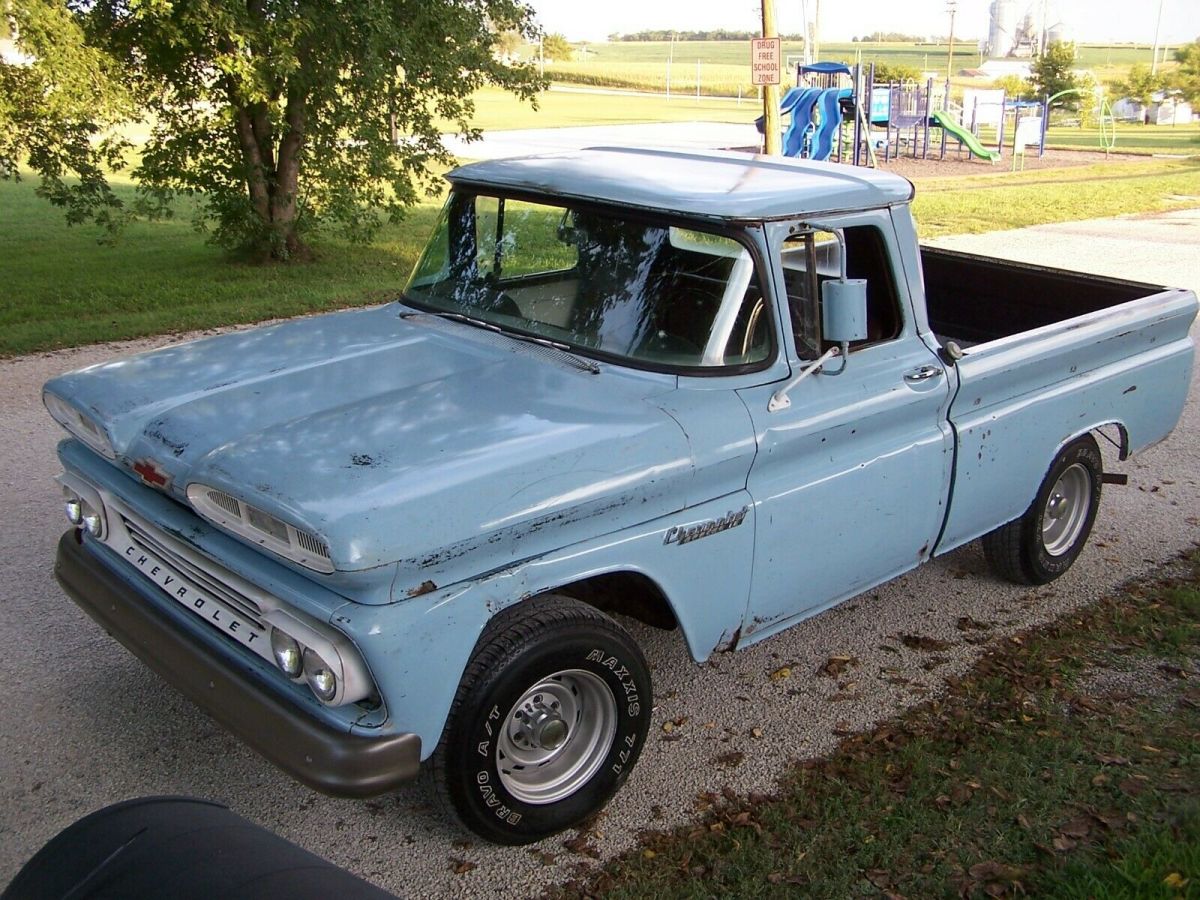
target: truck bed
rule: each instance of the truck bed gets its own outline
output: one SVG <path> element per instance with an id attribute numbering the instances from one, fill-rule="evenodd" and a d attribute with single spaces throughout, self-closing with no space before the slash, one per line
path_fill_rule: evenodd
<path id="1" fill-rule="evenodd" d="M 965 348 L 1064 321 L 1159 293 L 1166 289 L 1135 282 L 922 246 L 921 254 L 930 327 L 943 343 L 952 339 Z"/>

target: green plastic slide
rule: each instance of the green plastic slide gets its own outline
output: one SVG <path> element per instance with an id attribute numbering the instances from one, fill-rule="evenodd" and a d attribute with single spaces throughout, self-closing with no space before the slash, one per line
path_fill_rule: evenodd
<path id="1" fill-rule="evenodd" d="M 963 142 L 972 154 L 994 163 L 1002 157 L 998 152 L 985 147 L 974 134 L 957 123 L 949 112 L 940 109 L 933 114 L 932 121 L 941 127 L 951 136 Z"/>

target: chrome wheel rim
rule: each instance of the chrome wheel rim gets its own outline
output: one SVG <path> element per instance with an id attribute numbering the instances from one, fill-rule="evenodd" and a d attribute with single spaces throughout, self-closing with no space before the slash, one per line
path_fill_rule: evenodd
<path id="1" fill-rule="evenodd" d="M 617 705 L 612 691 L 601 678 L 590 672 L 575 669 L 557 672 L 541 680 L 526 690 L 509 711 L 496 743 L 496 762 L 501 782 L 513 797 L 528 804 L 548 804 L 567 798 L 589 781 L 602 765 L 613 743 L 617 725 Z"/>
<path id="2" fill-rule="evenodd" d="M 1074 463 L 1063 471 L 1050 492 L 1042 517 L 1042 539 L 1045 550 L 1051 556 L 1061 556 L 1070 550 L 1083 530 L 1091 506 L 1091 475 L 1081 463 Z"/>

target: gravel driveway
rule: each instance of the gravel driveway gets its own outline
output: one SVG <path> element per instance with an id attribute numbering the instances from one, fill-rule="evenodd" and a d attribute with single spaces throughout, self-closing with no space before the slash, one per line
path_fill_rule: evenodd
<path id="1" fill-rule="evenodd" d="M 551 838 L 531 850 L 495 848 L 470 841 L 433 814 L 421 785 L 368 803 L 325 798 L 288 779 L 230 737 L 138 663 L 65 599 L 51 578 L 53 547 L 65 524 L 52 477 L 57 471 L 53 448 L 61 433 L 39 404 L 39 386 L 53 374 L 154 344 L 135 342 L 0 361 L 0 636 L 0 886 L 52 835 L 85 813 L 121 799 L 150 794 L 187 794 L 211 798 L 390 890 L 406 896 L 524 896 L 591 861 Z M 634 627 L 654 669 L 657 707 L 649 745 L 630 781 L 598 822 L 589 843 L 604 857 L 630 846 L 639 830 L 678 823 L 692 815 L 697 792 L 723 789 L 768 791 L 790 760 L 830 751 L 844 729 L 860 729 L 930 696 L 948 674 L 963 672 L 982 651 L 977 641 L 1022 629 L 1091 599 L 1191 546 L 1200 536 L 1200 427 L 1195 390 L 1174 437 L 1117 470 L 1129 473 L 1128 487 L 1107 487 L 1092 541 L 1068 576 L 1047 587 L 1029 591 L 1001 583 L 989 574 L 977 546 L 971 545 L 744 652 L 716 655 L 703 667 L 692 664 L 679 637 Z M 1200 290 L 1200 210 L 1160 215 L 1064 224 L 939 241 L 947 246 Z M 837 677 L 817 677 L 817 669 L 835 654 L 859 659 Z M 945 650 L 909 649 L 899 638 L 908 633 L 950 642 Z M 959 630 L 960 616 L 988 625 L 985 630 Z"/>

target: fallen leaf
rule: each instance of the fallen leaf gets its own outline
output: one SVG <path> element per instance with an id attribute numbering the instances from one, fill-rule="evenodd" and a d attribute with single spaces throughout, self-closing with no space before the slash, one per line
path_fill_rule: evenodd
<path id="1" fill-rule="evenodd" d="M 762 728 L 755 727 L 751 729 L 751 736 L 757 739 L 762 739 L 764 733 Z"/>
<path id="2" fill-rule="evenodd" d="M 728 767 L 735 767 L 741 764 L 745 757 L 745 753 L 741 751 L 732 751 L 720 755 L 714 758 L 713 762 L 718 765 Z"/>
<path id="3" fill-rule="evenodd" d="M 1119 790 L 1130 796 L 1137 796 L 1143 793 L 1145 789 L 1145 782 L 1134 778 L 1129 778 L 1121 781 L 1118 785 Z"/>
<path id="4" fill-rule="evenodd" d="M 767 875 L 767 881 L 772 884 L 779 884 L 783 882 L 785 876 L 780 872 L 773 872 Z"/>
<path id="5" fill-rule="evenodd" d="M 988 860 L 974 865 L 969 868 L 968 873 L 973 879 L 980 881 L 1010 881 L 1018 877 L 1022 874 L 1021 870 L 1017 867 L 993 860 Z"/>
<path id="6" fill-rule="evenodd" d="M 960 631 L 983 630 L 988 630 L 991 626 L 986 623 L 978 621 L 969 616 L 962 616 L 957 619 L 956 626 Z"/>
<path id="7" fill-rule="evenodd" d="M 644 859 L 650 860 L 654 859 L 657 855 L 656 851 L 648 848 L 644 849 L 642 855 Z"/>
<path id="8" fill-rule="evenodd" d="M 1087 836 L 1090 831 L 1091 824 L 1088 818 L 1084 817 L 1079 817 L 1072 820 L 1058 829 L 1063 834 L 1075 838 L 1082 838 Z"/>
<path id="9" fill-rule="evenodd" d="M 1095 758 L 1101 763 L 1107 765 L 1130 765 L 1130 760 L 1122 756 L 1098 753 Z"/>
<path id="10" fill-rule="evenodd" d="M 1058 835 L 1054 837 L 1052 844 L 1055 850 L 1059 852 L 1065 852 L 1073 849 L 1076 845 L 1076 841 L 1064 835 Z"/>
<path id="11" fill-rule="evenodd" d="M 836 677 L 842 674 L 850 667 L 859 665 L 859 661 L 857 657 L 846 655 L 836 655 L 830 657 L 818 670 L 818 674 L 830 677 Z"/>
<path id="12" fill-rule="evenodd" d="M 791 668 L 785 665 L 777 669 L 770 673 L 769 680 L 777 682 L 789 678 L 791 674 Z"/>
<path id="13" fill-rule="evenodd" d="M 459 859 L 451 857 L 450 860 L 452 872 L 457 875 L 462 875 L 476 868 L 477 864 L 471 861 Z"/>
<path id="14" fill-rule="evenodd" d="M 556 855 L 543 850 L 530 850 L 529 853 L 543 866 L 553 865 L 557 859 Z"/>
<path id="15" fill-rule="evenodd" d="M 668 721 L 663 723 L 662 730 L 667 733 L 671 733 L 674 729 L 674 722 Z"/>
<path id="16" fill-rule="evenodd" d="M 1188 884 L 1190 879 L 1184 878 L 1179 872 L 1171 872 L 1163 879 L 1163 883 L 1167 886 L 1174 889 L 1181 889 Z"/>

